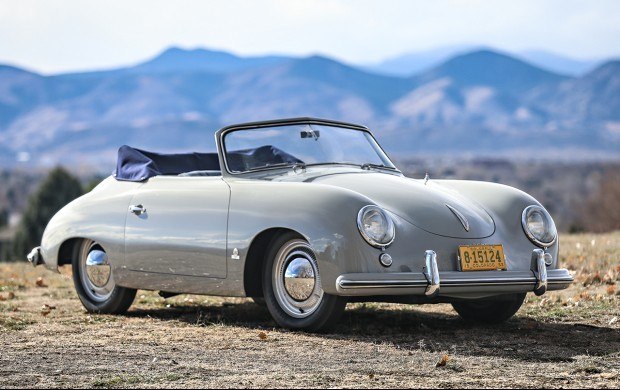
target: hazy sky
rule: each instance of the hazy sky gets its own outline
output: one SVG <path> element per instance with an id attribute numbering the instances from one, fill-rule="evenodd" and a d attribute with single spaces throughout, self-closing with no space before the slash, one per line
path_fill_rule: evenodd
<path id="1" fill-rule="evenodd" d="M 190 48 L 203 47 L 228 50 L 243 55 L 274 53 L 302 55 L 319 53 L 353 63 L 368 63 L 407 52 L 460 44 L 482 44 L 513 51 L 528 49 L 544 49 L 578 58 L 620 56 L 620 0 L 520 0 L 516 1 L 396 0 L 230 0 L 223 1 L 95 0 L 0 0 L 0 63 L 15 64 L 46 73 L 111 67 L 139 62 L 172 45 Z"/>

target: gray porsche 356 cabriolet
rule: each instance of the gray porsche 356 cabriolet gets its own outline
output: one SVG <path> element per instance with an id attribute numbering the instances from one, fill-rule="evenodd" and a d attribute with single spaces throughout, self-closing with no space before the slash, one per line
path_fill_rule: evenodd
<path id="1" fill-rule="evenodd" d="M 516 314 L 528 291 L 540 295 L 549 290 L 565 289 L 573 280 L 568 271 L 559 267 L 557 233 L 551 216 L 532 196 L 508 186 L 484 182 L 406 178 L 392 163 L 366 127 L 334 121 L 300 118 L 228 126 L 215 133 L 218 152 L 164 155 L 121 146 L 115 174 L 58 212 L 48 224 L 41 244 L 27 256 L 30 262 L 55 270 L 60 266 L 71 265 L 77 294 L 88 311 L 100 313 L 124 313 L 130 306 L 138 289 L 158 290 L 165 296 L 181 293 L 247 297 L 263 300 L 275 321 L 284 327 L 314 331 L 324 330 L 335 324 L 348 301 L 388 301 L 414 303 L 450 302 L 461 317 L 469 321 L 502 322 Z"/>

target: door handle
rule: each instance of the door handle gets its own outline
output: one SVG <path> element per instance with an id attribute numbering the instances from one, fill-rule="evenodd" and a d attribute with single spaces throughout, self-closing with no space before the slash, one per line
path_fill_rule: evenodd
<path id="1" fill-rule="evenodd" d="M 146 213 L 146 208 L 144 208 L 144 206 L 140 204 L 136 205 L 133 205 L 129 206 L 129 210 L 130 212 L 135 214 L 136 215 L 141 215 L 145 213 Z"/>

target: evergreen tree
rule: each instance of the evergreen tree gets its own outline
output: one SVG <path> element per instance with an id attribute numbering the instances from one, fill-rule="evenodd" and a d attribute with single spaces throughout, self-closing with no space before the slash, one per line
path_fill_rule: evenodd
<path id="1" fill-rule="evenodd" d="M 26 208 L 12 244 L 11 255 L 12 259 L 24 259 L 28 252 L 34 247 L 40 245 L 41 239 L 45 228 L 52 217 L 57 212 L 65 205 L 83 194 L 83 190 L 79 181 L 64 169 L 59 166 L 51 171 L 45 180 L 36 192 L 29 199 Z"/>
<path id="2" fill-rule="evenodd" d="M 84 192 L 87 193 L 91 191 L 98 185 L 106 178 L 105 176 L 97 175 L 95 175 L 88 181 L 84 188 Z"/>
<path id="3" fill-rule="evenodd" d="M 9 219 L 9 211 L 4 208 L 0 208 L 0 229 L 3 228 L 8 225 Z"/>

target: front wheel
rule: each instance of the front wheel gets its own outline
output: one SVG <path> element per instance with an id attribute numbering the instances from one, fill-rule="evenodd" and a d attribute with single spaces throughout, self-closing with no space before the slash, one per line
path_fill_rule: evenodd
<path id="1" fill-rule="evenodd" d="M 505 322 L 513 316 L 519 309 L 523 303 L 527 293 L 506 295 L 505 297 L 490 299 L 468 300 L 453 302 L 452 305 L 456 312 L 465 320 L 469 322 L 496 324 Z"/>
<path id="2" fill-rule="evenodd" d="M 80 245 L 76 245 L 73 256 L 72 267 L 74 284 L 79 298 L 88 312 L 106 314 L 121 314 L 127 311 L 135 298 L 136 290 L 122 287 L 115 284 L 110 263 L 107 254 L 99 244 L 91 240 L 83 240 Z"/>
<path id="3" fill-rule="evenodd" d="M 263 269 L 263 288 L 264 296 L 267 307 L 275 321 L 281 326 L 286 328 L 318 332 L 328 330 L 336 324 L 346 305 L 346 298 L 325 294 L 322 288 L 316 256 L 307 242 L 294 233 L 286 233 L 275 238 L 272 242 Z"/>

